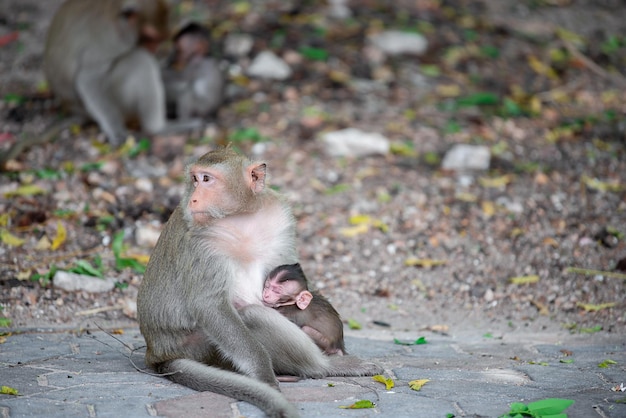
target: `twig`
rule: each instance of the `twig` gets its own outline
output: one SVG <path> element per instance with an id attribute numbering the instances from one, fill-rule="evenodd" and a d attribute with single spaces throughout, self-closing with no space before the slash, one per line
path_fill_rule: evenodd
<path id="1" fill-rule="evenodd" d="M 614 278 L 626 280 L 626 274 L 608 271 L 597 270 L 572 267 L 568 267 L 565 271 L 567 273 L 576 273 L 580 274 L 593 276 L 594 275 L 600 275 L 605 276 L 610 278 Z"/>
<path id="2" fill-rule="evenodd" d="M 178 373 L 178 371 L 171 372 L 167 373 L 153 373 L 140 368 L 133 362 L 132 355 L 137 351 L 147 347 L 143 346 L 136 348 L 130 346 L 123 341 L 107 331 L 102 327 L 98 323 L 94 322 L 97 328 L 114 339 L 121 344 L 130 351 L 129 355 L 123 354 L 129 361 L 135 370 L 141 373 L 156 377 L 164 377 L 172 375 Z"/>
<path id="3" fill-rule="evenodd" d="M 116 305 L 112 306 L 98 308 L 95 308 L 82 311 L 76 313 L 76 315 L 81 316 L 83 316 L 95 314 L 103 312 L 118 310 L 123 309 L 123 305 Z"/>
<path id="4" fill-rule="evenodd" d="M 566 40 L 561 37 L 561 41 L 568 51 L 571 54 L 579 60 L 591 71 L 597 75 L 603 78 L 614 82 L 623 88 L 626 88 L 626 80 L 621 74 L 617 73 L 610 73 L 605 70 L 583 54 L 575 48 L 576 47 Z"/>

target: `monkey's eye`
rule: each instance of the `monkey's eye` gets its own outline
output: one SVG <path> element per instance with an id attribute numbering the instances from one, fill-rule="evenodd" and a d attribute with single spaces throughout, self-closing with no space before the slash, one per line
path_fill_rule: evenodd
<path id="1" fill-rule="evenodd" d="M 210 176 L 206 174 L 204 174 L 203 177 L 202 181 L 204 182 L 208 182 L 210 180 Z"/>

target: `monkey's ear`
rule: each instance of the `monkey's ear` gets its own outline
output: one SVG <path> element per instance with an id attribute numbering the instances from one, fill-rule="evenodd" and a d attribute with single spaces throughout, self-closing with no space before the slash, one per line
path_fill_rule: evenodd
<path id="1" fill-rule="evenodd" d="M 311 292 L 304 290 L 297 295 L 296 300 L 296 304 L 299 309 L 302 310 L 306 309 L 309 305 L 313 297 L 311 293 Z"/>
<path id="2" fill-rule="evenodd" d="M 251 189 L 254 193 L 258 193 L 262 191 L 265 187 L 266 167 L 266 163 L 262 163 L 258 164 L 253 164 L 248 167 L 248 177 L 249 185 Z"/>

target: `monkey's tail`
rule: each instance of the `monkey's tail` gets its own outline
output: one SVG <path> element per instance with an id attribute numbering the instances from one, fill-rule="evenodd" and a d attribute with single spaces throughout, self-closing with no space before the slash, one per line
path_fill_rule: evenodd
<path id="1" fill-rule="evenodd" d="M 285 418 L 295 418 L 299 416 L 297 409 L 277 390 L 265 383 L 237 373 L 209 366 L 191 359 L 176 359 L 162 364 L 159 368 L 160 373 L 172 373 L 169 377 L 173 381 L 198 391 L 209 391 L 251 403 L 264 411 L 268 417 Z"/>

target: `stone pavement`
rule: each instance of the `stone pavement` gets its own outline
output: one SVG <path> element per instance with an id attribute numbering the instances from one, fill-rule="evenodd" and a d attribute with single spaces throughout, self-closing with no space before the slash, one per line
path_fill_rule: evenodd
<path id="1" fill-rule="evenodd" d="M 385 367 L 386 375 L 394 379 L 395 387 L 388 392 L 383 385 L 368 378 L 332 378 L 281 384 L 282 392 L 301 409 L 301 417 L 446 417 L 447 413 L 459 417 L 496 417 L 507 412 L 512 402 L 530 402 L 547 398 L 571 398 L 576 402 L 565 411 L 569 417 L 626 417 L 626 392 L 613 392 L 610 388 L 626 382 L 626 337 L 600 333 L 577 336 L 509 333 L 493 339 L 470 330 L 452 335 L 425 334 L 428 344 L 407 346 L 394 344 L 392 335 L 379 332 L 370 335 L 350 331 L 346 341 L 348 351 L 361 357 L 377 361 Z M 262 413 L 252 405 L 209 393 L 200 393 L 172 383 L 163 378 L 137 372 L 128 359 L 130 352 L 120 341 L 131 347 L 143 347 L 143 340 L 137 328 L 130 328 L 114 338 L 100 331 L 78 335 L 66 331 L 44 332 L 33 330 L 8 336 L 0 348 L 0 385 L 17 389 L 20 396 L 0 395 L 0 417 L 140 417 L 159 416 L 182 417 L 263 417 Z M 372 409 L 349 410 L 338 408 L 366 398 L 377 405 Z M 415 379 L 431 379 L 420 391 L 410 390 L 408 382 Z M 144 368 L 142 350 L 131 356 L 138 367 Z M 605 369 L 597 365 L 608 359 L 616 361 Z M 574 360 L 566 364 L 560 360 Z"/>

